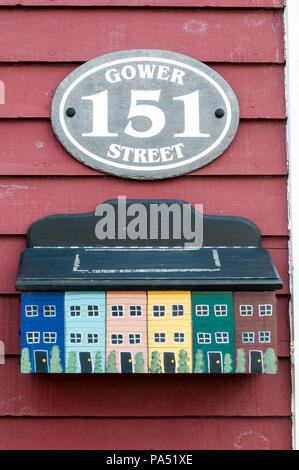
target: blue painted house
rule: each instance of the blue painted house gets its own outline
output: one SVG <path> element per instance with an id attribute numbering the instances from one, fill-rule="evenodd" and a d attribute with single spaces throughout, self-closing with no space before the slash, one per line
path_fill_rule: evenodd
<path id="1" fill-rule="evenodd" d="M 82 373 L 105 372 L 105 349 L 106 331 L 105 292 L 93 291 L 74 291 L 70 292 L 66 291 L 65 296 L 65 356 L 66 372 L 71 373 Z"/>
<path id="2" fill-rule="evenodd" d="M 31 293 L 22 293 L 21 299 L 21 372 L 42 372 L 44 373 L 51 372 L 55 373 L 64 372 L 64 294 L 59 292 L 50 292 L 48 293 L 35 292 Z"/>

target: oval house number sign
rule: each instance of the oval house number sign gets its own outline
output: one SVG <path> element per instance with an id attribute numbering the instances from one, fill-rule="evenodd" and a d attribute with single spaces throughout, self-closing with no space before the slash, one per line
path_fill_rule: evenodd
<path id="1" fill-rule="evenodd" d="M 183 55 L 168 51 L 154 50 L 130 50 L 108 54 L 91 60 L 80 66 L 66 77 L 57 89 L 52 102 L 52 126 L 57 137 L 69 153 L 84 164 L 100 171 L 126 178 L 154 180 L 178 176 L 200 168 L 217 158 L 231 143 L 237 130 L 239 121 L 239 106 L 235 95 L 228 83 L 216 72 L 201 62 Z"/>

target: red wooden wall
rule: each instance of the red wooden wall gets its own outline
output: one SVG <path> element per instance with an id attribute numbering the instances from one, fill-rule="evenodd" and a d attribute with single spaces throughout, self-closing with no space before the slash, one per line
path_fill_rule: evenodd
<path id="1" fill-rule="evenodd" d="M 287 184 L 284 81 L 283 0 L 0 0 L 0 79 L 5 83 L 5 104 L 0 104 L 0 251 L 1 261 L 0 284 L 0 339 L 5 342 L 6 362 L 0 368 L 0 449 L 233 449 L 291 449 L 291 395 L 288 310 L 289 291 L 288 263 Z M 248 217 L 258 225 L 263 237 L 263 245 L 270 250 L 285 286 L 278 294 L 279 375 L 275 376 L 151 376 L 22 376 L 19 372 L 19 297 L 14 288 L 19 255 L 25 244 L 25 235 L 30 223 L 43 216 L 56 213 L 91 212 L 99 203 L 119 195 L 130 197 L 181 198 L 192 203 L 204 203 L 205 213 Z M 184 177 L 158 183 L 130 181 L 102 175 L 81 164 L 65 152 L 53 134 L 49 118 L 51 101 L 54 91 L 62 79 L 82 62 L 104 53 L 131 48 L 167 49 L 186 54 L 205 62 L 224 76 L 233 87 L 240 101 L 241 121 L 236 139 L 223 156 L 204 168 Z"/>

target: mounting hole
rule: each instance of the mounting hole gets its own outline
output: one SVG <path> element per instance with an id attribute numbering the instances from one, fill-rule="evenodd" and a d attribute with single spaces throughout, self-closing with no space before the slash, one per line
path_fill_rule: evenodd
<path id="1" fill-rule="evenodd" d="M 66 113 L 66 114 L 68 117 L 72 117 L 76 114 L 76 110 L 74 108 L 71 107 L 67 108 Z"/>
<path id="2" fill-rule="evenodd" d="M 225 113 L 225 112 L 222 108 L 218 108 L 215 112 L 216 117 L 219 118 L 220 118 L 224 117 Z"/>

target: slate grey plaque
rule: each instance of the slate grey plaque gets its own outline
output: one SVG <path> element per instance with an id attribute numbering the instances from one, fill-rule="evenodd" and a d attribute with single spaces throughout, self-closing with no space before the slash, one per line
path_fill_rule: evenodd
<path id="1" fill-rule="evenodd" d="M 174 52 L 159 50 L 130 50 L 112 53 L 91 60 L 80 66 L 67 76 L 58 87 L 53 99 L 51 116 L 53 129 L 58 139 L 70 154 L 84 164 L 100 171 L 126 178 L 151 180 L 175 177 L 193 171 L 206 165 L 221 155 L 231 143 L 236 133 L 239 122 L 239 108 L 237 99 L 232 89 L 222 77 L 208 66 L 192 58 Z"/>

